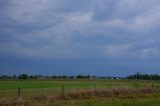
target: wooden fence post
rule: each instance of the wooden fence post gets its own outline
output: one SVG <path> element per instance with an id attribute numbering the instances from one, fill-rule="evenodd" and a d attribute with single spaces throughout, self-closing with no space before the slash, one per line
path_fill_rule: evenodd
<path id="1" fill-rule="evenodd" d="M 94 85 L 94 89 L 96 92 L 97 88 L 96 84 L 94 84 Z"/>
<path id="2" fill-rule="evenodd" d="M 153 83 L 153 79 L 151 75 L 151 87 L 153 88 L 154 87 Z"/>
<path id="3" fill-rule="evenodd" d="M 61 97 L 62 96 L 64 96 L 64 85 L 62 85 Z"/>
<path id="4" fill-rule="evenodd" d="M 154 86 L 153 81 L 151 84 L 152 89 Z"/>
<path id="5" fill-rule="evenodd" d="M 22 87 L 18 86 L 18 90 L 17 94 L 18 98 L 21 98 L 21 88 Z"/>

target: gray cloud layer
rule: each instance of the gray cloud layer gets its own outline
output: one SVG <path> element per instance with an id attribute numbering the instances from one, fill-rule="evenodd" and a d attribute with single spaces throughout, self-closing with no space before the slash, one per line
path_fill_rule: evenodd
<path id="1" fill-rule="evenodd" d="M 7 0 L 5 1 L 0 1 L 0 45 L 0 56 L 23 57 L 31 58 L 54 59 L 69 59 L 96 58 L 115 59 L 119 60 L 128 59 L 146 61 L 147 59 L 150 63 L 159 59 L 160 55 L 159 31 L 160 21 L 160 1 L 156 0 L 88 0 L 40 0 Z"/>

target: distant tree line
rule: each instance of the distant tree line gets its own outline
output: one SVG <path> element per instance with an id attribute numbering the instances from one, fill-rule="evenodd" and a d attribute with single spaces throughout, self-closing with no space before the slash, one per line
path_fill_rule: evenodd
<path id="1" fill-rule="evenodd" d="M 145 74 L 138 73 L 125 77 L 103 77 L 105 76 L 101 77 L 94 76 L 88 75 L 78 75 L 74 76 L 60 75 L 53 75 L 49 76 L 45 75 L 47 76 L 41 75 L 30 75 L 26 74 L 14 75 L 0 75 L 0 79 L 3 80 L 10 80 L 14 79 L 17 80 L 21 80 L 34 79 L 32 80 L 36 79 L 34 80 L 38 79 L 42 80 L 45 79 L 43 80 L 48 79 L 118 79 L 116 80 L 121 79 L 135 79 L 150 80 L 160 80 L 160 75 L 156 74 Z"/>
<path id="2" fill-rule="evenodd" d="M 0 79 L 9 79 L 7 80 L 12 79 L 19 79 L 23 80 L 32 79 L 92 79 L 96 78 L 96 76 L 84 75 L 70 76 L 63 75 L 61 76 L 56 75 L 48 76 L 38 75 L 34 75 L 23 74 L 19 75 L 18 76 L 16 75 L 9 75 L 11 76 L 7 75 L 0 75 Z"/>
<path id="3" fill-rule="evenodd" d="M 149 80 L 160 80 L 160 75 L 156 74 L 145 74 L 138 73 L 131 75 L 125 78 L 130 79 L 136 79 Z"/>

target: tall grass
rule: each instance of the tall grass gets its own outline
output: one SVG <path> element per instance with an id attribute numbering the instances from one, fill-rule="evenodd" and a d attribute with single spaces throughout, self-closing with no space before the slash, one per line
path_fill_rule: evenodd
<path id="1" fill-rule="evenodd" d="M 110 90 L 99 90 L 101 89 L 97 90 L 84 90 L 72 92 L 68 93 L 66 96 L 71 99 L 83 99 L 98 98 L 111 97 L 115 97 L 123 95 L 129 95 L 144 94 L 149 94 L 157 92 L 156 89 L 154 89 L 149 87 L 147 88 L 137 88 L 139 89 L 131 88 L 114 88 Z"/>
<path id="2" fill-rule="evenodd" d="M 31 100 L 19 99 L 13 98 L 9 100 L 2 98 L 0 98 L 0 106 L 41 106 L 77 106 L 81 106 L 81 103 L 77 104 L 76 105 L 77 101 L 86 101 L 101 99 L 112 99 L 112 98 L 116 100 L 117 99 L 134 99 L 143 97 L 146 95 L 159 93 L 158 92 L 156 89 L 148 87 L 144 88 L 130 88 L 125 87 L 121 88 L 105 89 L 88 90 L 84 90 L 72 91 L 68 93 L 63 96 L 52 96 L 44 95 L 38 96 L 31 98 L 29 99 Z M 87 105 L 90 106 L 94 105 L 92 103 L 88 102 L 87 102 L 88 103 Z M 88 104 L 91 104 L 92 104 L 92 105 L 89 105 Z"/>

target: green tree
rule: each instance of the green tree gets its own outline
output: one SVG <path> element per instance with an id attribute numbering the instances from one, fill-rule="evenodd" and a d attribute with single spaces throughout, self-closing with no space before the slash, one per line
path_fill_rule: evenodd
<path id="1" fill-rule="evenodd" d="M 26 74 L 21 74 L 21 76 L 20 74 L 18 78 L 21 79 L 25 80 L 28 79 L 28 75 Z"/>

